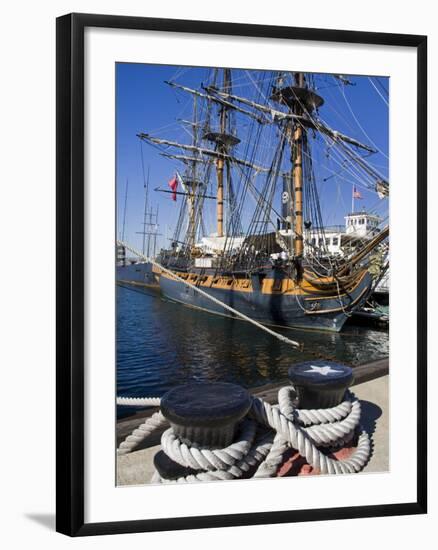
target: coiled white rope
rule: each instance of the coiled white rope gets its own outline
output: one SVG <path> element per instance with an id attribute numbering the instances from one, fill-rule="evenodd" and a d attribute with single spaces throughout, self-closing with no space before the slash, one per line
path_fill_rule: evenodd
<path id="1" fill-rule="evenodd" d="M 169 423 L 166 418 L 162 415 L 161 411 L 156 412 L 136 429 L 122 442 L 120 444 L 117 450 L 117 454 L 121 455 L 129 453 L 143 441 L 157 431 L 162 430 L 168 427 Z"/>
<path id="2" fill-rule="evenodd" d="M 274 477 L 277 473 L 278 469 L 284 458 L 285 453 L 290 449 L 290 447 L 287 441 L 283 439 L 281 435 L 276 434 L 274 438 L 273 443 L 269 452 L 264 461 L 260 465 L 254 475 L 255 478 Z"/>
<path id="3" fill-rule="evenodd" d="M 278 395 L 279 409 L 290 421 L 306 426 L 330 423 L 334 423 L 343 419 L 349 414 L 352 409 L 352 402 L 348 399 L 337 406 L 329 409 L 297 409 L 293 406 L 296 401 L 296 394 L 293 386 L 280 388 Z M 283 461 L 284 454 L 291 448 L 289 442 L 277 433 L 274 439 L 272 447 L 269 454 L 256 473 L 254 477 L 271 477 L 276 475 L 278 468 Z M 335 441 L 340 445 L 345 443 L 349 439 L 345 438 L 342 440 Z M 352 438 L 356 427 L 352 425 L 351 438 Z"/>
<path id="4" fill-rule="evenodd" d="M 330 474 L 353 473 L 360 471 L 368 460 L 370 452 L 370 443 L 368 434 L 363 430 L 359 436 L 357 448 L 350 458 L 343 460 L 336 460 L 329 457 L 319 450 L 305 429 L 282 414 L 278 407 L 272 406 L 258 398 L 254 398 L 250 415 L 259 422 L 269 426 L 276 431 L 277 434 L 295 449 L 305 458 L 309 465 L 318 470 L 323 474 Z M 328 435 L 327 439 L 331 439 L 334 444 L 336 441 L 330 428 L 333 424 L 330 423 L 325 426 L 328 431 Z M 358 427 L 358 419 L 356 415 Z"/>
<path id="5" fill-rule="evenodd" d="M 200 472 L 195 475 L 190 475 L 173 480 L 170 480 L 159 477 L 159 481 L 163 483 L 189 483 L 199 481 L 229 480 L 241 478 L 252 468 L 260 464 L 269 453 L 272 446 L 273 436 L 272 432 L 267 432 L 264 430 L 256 438 L 249 450 L 247 454 L 230 466 L 225 469 L 220 469 Z"/>
<path id="6" fill-rule="evenodd" d="M 152 406 L 159 407 L 161 399 L 152 397 L 144 398 L 119 397 L 118 397 L 116 399 L 116 404 L 122 406 L 132 406 L 136 407 L 139 406 L 141 407 Z"/>
<path id="7" fill-rule="evenodd" d="M 368 434 L 363 430 L 358 434 L 357 447 L 348 459 L 338 460 L 332 458 L 319 448 L 340 447 L 351 441 L 360 427 L 361 403 L 348 391 L 345 401 L 335 407 L 326 409 L 296 409 L 296 393 L 292 386 L 281 388 L 278 394 L 278 405 L 273 406 L 259 398 L 254 397 L 250 411 L 238 428 L 235 442 L 223 449 L 211 449 L 194 444 L 190 445 L 180 440 L 170 427 L 168 422 L 160 412 L 156 412 L 120 444 L 118 454 L 129 453 L 144 440 L 158 430 L 164 431 L 161 438 L 161 446 L 166 455 L 180 465 L 197 471 L 198 473 L 174 480 L 161 479 L 158 473 L 154 473 L 153 482 L 160 481 L 164 483 L 222 480 L 243 477 L 253 470 L 253 477 L 268 477 L 276 475 L 279 466 L 283 461 L 285 452 L 293 448 L 305 459 L 309 465 L 323 474 L 333 474 L 354 473 L 360 471 L 368 461 L 370 453 L 370 442 Z M 132 400 L 128 398 L 117 398 L 118 404 L 132 404 Z M 145 398 L 144 403 L 148 402 L 153 398 Z M 155 399 L 154 404 L 160 401 Z"/>
<path id="8" fill-rule="evenodd" d="M 245 458 L 253 445 L 256 433 L 257 426 L 254 420 L 245 419 L 242 424 L 236 441 L 229 446 L 223 449 L 216 449 L 202 448 L 195 445 L 189 446 L 178 438 L 171 428 L 163 433 L 161 441 L 162 450 L 174 461 L 183 466 L 198 470 L 225 470 L 229 468 Z"/>

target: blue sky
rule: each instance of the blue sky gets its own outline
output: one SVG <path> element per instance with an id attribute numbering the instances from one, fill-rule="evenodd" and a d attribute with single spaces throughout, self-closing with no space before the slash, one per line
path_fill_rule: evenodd
<path id="1" fill-rule="evenodd" d="M 140 249 L 142 237 L 136 233 L 142 229 L 144 198 L 144 182 L 141 157 L 142 147 L 145 171 L 150 171 L 150 187 L 149 202 L 154 208 L 159 207 L 160 246 L 165 245 L 165 234 L 172 235 L 178 213 L 181 197 L 175 203 L 169 194 L 153 191 L 158 186 L 165 188 L 177 169 L 182 170 L 182 164 L 162 157 L 156 148 L 141 142 L 135 135 L 141 131 L 163 138 L 190 143 L 190 138 L 176 119 L 191 119 L 193 103 L 191 95 L 174 89 L 164 83 L 165 80 L 174 80 L 180 84 L 199 89 L 200 83 L 207 83 L 209 69 L 197 68 L 118 63 L 116 67 L 116 134 L 117 162 L 116 171 L 118 236 L 121 231 L 123 217 L 126 187 L 128 181 L 128 193 L 124 239 Z M 367 76 L 348 77 L 355 86 L 342 86 L 330 75 L 314 75 L 318 93 L 324 98 L 325 102 L 319 112 L 323 120 L 332 127 L 368 145 L 375 145 L 379 152 L 368 159 L 384 176 L 388 177 L 388 97 L 385 92 L 389 87 L 389 79 L 381 77 L 370 80 Z M 380 201 L 374 192 L 370 192 L 332 160 L 328 161 L 323 147 L 314 147 L 315 171 L 325 225 L 343 224 L 345 214 L 351 210 L 352 186 L 354 182 L 364 199 L 356 201 L 355 210 L 364 208 L 386 217 L 387 213 L 387 200 Z M 236 94 L 246 95 L 249 82 L 248 72 L 233 70 L 233 90 Z M 248 71 L 262 81 L 266 73 Z"/>

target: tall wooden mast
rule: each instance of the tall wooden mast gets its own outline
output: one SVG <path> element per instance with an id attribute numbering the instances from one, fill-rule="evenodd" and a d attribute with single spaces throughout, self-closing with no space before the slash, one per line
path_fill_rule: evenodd
<path id="1" fill-rule="evenodd" d="M 224 184 L 223 186 L 224 178 L 224 166 L 225 164 L 223 156 L 216 159 L 217 183 L 217 233 L 218 237 L 223 237 L 223 214 Z M 226 126 L 227 114 L 225 106 L 222 106 L 220 116 L 220 130 L 221 134 L 225 134 Z M 225 153 L 224 146 L 223 144 L 218 144 L 218 149 L 220 153 Z M 225 73 L 224 75 L 224 82 L 225 80 Z"/>
<path id="2" fill-rule="evenodd" d="M 291 147 L 293 202 L 292 211 L 293 227 L 293 254 L 297 267 L 297 274 L 301 269 L 301 262 L 304 250 L 303 213 L 303 187 L 304 183 L 303 166 L 303 158 L 305 139 L 306 123 L 311 123 L 310 113 L 323 104 L 323 99 L 312 90 L 307 87 L 303 72 L 295 72 L 293 76 L 293 85 L 283 85 L 283 78 L 281 74 L 277 85 L 273 90 L 271 99 L 288 107 L 291 120 L 288 127 L 288 137 Z"/>
<path id="3" fill-rule="evenodd" d="M 302 163 L 303 159 L 303 127 L 299 122 L 295 124 L 293 133 L 292 150 L 292 160 L 293 164 L 292 173 L 292 177 L 294 196 L 294 251 L 294 258 L 301 259 L 303 255 L 303 167 Z M 295 82 L 298 88 L 304 88 L 304 77 L 303 73 L 295 73 Z M 299 101 L 295 101 L 293 107 L 294 114 L 299 115 L 303 115 L 303 110 Z"/>
<path id="4" fill-rule="evenodd" d="M 220 122 L 219 131 L 216 132 L 212 131 L 207 132 L 204 136 L 205 139 L 216 144 L 216 150 L 218 154 L 216 158 L 217 190 L 217 204 L 216 208 L 217 226 L 217 237 L 224 237 L 224 178 L 225 164 L 229 168 L 229 150 L 241 141 L 229 132 L 228 115 L 228 106 L 222 103 L 220 111 Z M 223 80 L 222 91 L 226 93 L 231 93 L 231 69 L 223 69 Z"/>
<path id="5" fill-rule="evenodd" d="M 224 213 L 223 209 L 224 191 L 224 169 L 225 163 L 224 158 L 221 157 L 216 160 L 217 176 L 217 233 L 218 237 L 223 237 L 224 233 L 223 229 Z M 220 132 L 222 135 L 226 135 L 227 123 L 227 110 L 225 105 L 222 105 L 220 113 Z M 223 76 L 223 91 L 224 91 L 229 93 L 230 79 L 230 69 L 224 69 Z M 226 154 L 226 146 L 224 142 L 218 144 L 218 148 L 220 153 Z"/>
<path id="6" fill-rule="evenodd" d="M 197 189 L 197 162 L 195 159 L 191 164 L 191 176 L 190 181 L 191 185 L 188 186 L 189 223 L 188 228 L 188 243 L 191 248 L 195 243 L 196 230 L 195 207 L 195 200 Z M 193 96 L 193 123 L 192 127 L 193 137 L 193 144 L 198 146 L 198 128 L 197 105 L 197 97 Z"/>

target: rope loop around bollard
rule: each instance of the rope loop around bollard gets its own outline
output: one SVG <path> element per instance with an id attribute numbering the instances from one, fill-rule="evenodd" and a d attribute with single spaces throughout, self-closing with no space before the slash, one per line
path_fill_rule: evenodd
<path id="1" fill-rule="evenodd" d="M 371 449 L 369 435 L 360 427 L 361 403 L 348 390 L 343 402 L 334 407 L 325 409 L 300 409 L 296 407 L 296 393 L 292 385 L 279 389 L 277 405 L 271 405 L 262 399 L 252 396 L 252 406 L 246 417 L 241 421 L 234 440 L 229 446 L 222 449 L 203 447 L 182 441 L 177 437 L 161 412 L 156 412 L 120 444 L 118 454 L 130 453 L 144 440 L 157 431 L 162 431 L 161 446 L 163 451 L 173 462 L 197 472 L 174 479 L 163 479 L 155 472 L 153 482 L 172 483 L 236 479 L 250 475 L 255 478 L 276 476 L 287 451 L 294 449 L 303 457 L 310 466 L 322 474 L 334 474 L 357 473 L 365 466 L 369 459 Z M 340 460 L 328 456 L 327 449 L 337 448 L 351 442 L 357 436 L 356 448 L 348 458 Z M 122 398 L 118 398 L 118 402 L 122 403 Z"/>
<path id="2" fill-rule="evenodd" d="M 279 406 L 273 406 L 258 398 L 254 398 L 250 416 L 254 418 L 259 422 L 270 427 L 284 440 L 300 453 L 300 455 L 306 459 L 309 465 L 318 470 L 323 474 L 355 473 L 361 470 L 368 460 L 370 452 L 370 443 L 368 434 L 364 431 L 361 432 L 358 439 L 358 445 L 356 450 L 351 457 L 345 460 L 336 460 L 331 458 L 320 451 L 307 433 L 305 429 L 296 424 L 279 411 Z M 333 435 L 329 427 L 333 424 L 327 425 L 329 439 Z M 357 420 L 356 427 L 359 428 L 359 417 L 355 416 Z M 336 444 L 336 439 L 331 441 Z"/>
<path id="3" fill-rule="evenodd" d="M 165 431 L 162 436 L 161 444 L 163 451 L 174 461 L 183 466 L 198 470 L 226 470 L 244 458 L 249 452 L 253 444 L 256 432 L 257 426 L 255 421 L 247 418 L 241 424 L 238 436 L 232 444 L 223 449 L 217 449 L 203 448 L 196 445 L 189 446 L 178 438 L 173 432 L 171 428 Z"/>
<path id="4" fill-rule="evenodd" d="M 268 432 L 263 430 L 255 439 L 247 454 L 234 464 L 225 470 L 218 470 L 204 471 L 200 472 L 195 475 L 190 475 L 173 480 L 160 478 L 160 482 L 165 483 L 190 483 L 198 481 L 232 480 L 242 478 L 250 469 L 258 466 L 266 457 L 269 453 L 272 446 L 273 436 L 272 432 Z"/>

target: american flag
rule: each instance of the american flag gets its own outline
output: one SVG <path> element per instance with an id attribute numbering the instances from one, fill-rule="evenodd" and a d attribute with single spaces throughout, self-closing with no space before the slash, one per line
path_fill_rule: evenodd
<path id="1" fill-rule="evenodd" d="M 360 192 L 359 192 L 355 186 L 353 188 L 353 195 L 352 195 L 354 199 L 363 199 L 363 198 Z"/>

